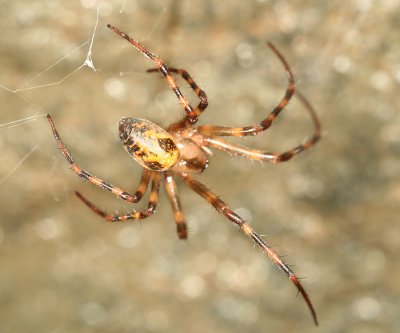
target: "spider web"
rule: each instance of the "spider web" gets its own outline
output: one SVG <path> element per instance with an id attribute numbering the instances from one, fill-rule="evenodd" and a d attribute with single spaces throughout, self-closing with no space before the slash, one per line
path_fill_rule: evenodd
<path id="1" fill-rule="evenodd" d="M 0 123 L 0 131 L 4 131 L 29 124 L 40 120 L 44 120 L 47 114 L 45 107 L 39 106 L 32 104 L 30 98 L 25 96 L 24 93 L 55 87 L 62 87 L 64 83 L 74 77 L 86 67 L 90 69 L 94 72 L 102 71 L 95 66 L 93 59 L 93 49 L 97 35 L 97 31 L 99 22 L 99 16 L 102 10 L 102 3 L 97 8 L 96 15 L 94 21 L 91 35 L 88 40 L 84 41 L 79 45 L 63 55 L 57 60 L 32 77 L 26 80 L 15 88 L 8 86 L 6 83 L 0 82 L 0 89 L 15 96 L 22 101 L 25 105 L 32 106 L 33 109 L 37 109 L 46 112 L 35 112 L 36 114 Z M 0 186 L 7 182 L 32 156 L 40 150 L 40 145 L 36 144 L 26 150 L 19 160 L 9 167 L 7 172 L 0 176 Z M 51 73 L 59 66 L 78 55 L 84 51 L 84 57 L 81 63 L 57 80 L 46 82 L 46 75 Z M 142 40 L 150 38 L 157 28 L 166 11 L 166 6 L 163 6 L 160 12 L 150 31 Z M 123 15 L 128 1 L 124 0 L 119 9 L 119 13 Z M 36 84 L 41 79 L 45 83 Z M 92 5 L 92 2 L 88 1 L 88 5 Z M 51 173 L 54 169 L 54 165 L 51 168 Z M 54 199 L 57 200 L 57 197 L 54 193 Z M 121 76 L 127 73 L 120 73 Z M 56 163 L 52 157 L 48 157 L 50 158 Z M 48 139 L 51 140 L 50 134 Z"/>
<path id="2" fill-rule="evenodd" d="M 0 83 L 0 88 L 1 88 L 23 99 L 25 99 L 19 93 L 30 90 L 39 89 L 52 86 L 60 85 L 83 68 L 87 67 L 91 69 L 95 72 L 98 71 L 94 65 L 92 57 L 92 50 L 99 18 L 100 7 L 98 7 L 97 12 L 96 19 L 91 39 L 83 43 L 73 50 L 65 55 L 61 58 L 30 79 L 21 84 L 18 88 L 12 89 Z M 39 78 L 43 76 L 52 69 L 78 51 L 87 46 L 88 46 L 86 57 L 82 64 L 80 65 L 71 72 L 58 81 L 37 85 L 30 86 L 32 83 Z M 5 128 L 10 128 L 23 125 L 27 123 L 35 121 L 46 116 L 46 113 L 36 115 L 3 123 L 0 124 L 0 129 Z M 1 185 L 16 172 L 31 155 L 36 152 L 39 146 L 36 145 L 27 152 L 15 166 L 11 168 L 9 172 L 0 179 L 0 185 Z"/>
<path id="3" fill-rule="evenodd" d="M 78 203 L 70 204 L 69 210 L 70 214 L 66 214 L 69 203 L 61 194 L 63 190 L 72 196 L 72 189 L 65 189 L 67 182 L 63 176 L 58 178 L 54 175 L 62 170 L 74 181 L 79 181 L 68 169 L 61 154 L 57 150 L 45 117 L 48 112 L 55 115 L 58 104 L 54 106 L 39 98 L 37 103 L 34 95 L 39 93 L 58 95 L 62 104 L 64 94 L 76 95 L 76 90 L 69 91 L 71 82 L 77 81 L 76 87 L 86 88 L 87 78 L 95 79 L 105 72 L 101 56 L 106 50 L 99 46 L 101 42 L 102 11 L 110 10 L 106 0 L 103 6 L 96 13 L 94 9 L 89 19 L 80 18 L 69 25 L 60 21 L 63 33 L 67 32 L 72 43 L 61 47 L 54 38 L 47 40 L 47 48 L 57 49 L 60 53 L 55 57 L 53 52 L 41 62 L 35 57 L 35 74 L 27 78 L 3 79 L 3 75 L 7 70 L 7 61 L 0 53 L 0 97 L 4 102 L 0 104 L 2 110 L 0 118 L 0 151 L 3 164 L 0 168 L 0 185 L 1 199 L 15 198 L 12 200 L 2 200 L 3 204 L 0 210 L 0 244 L 3 252 L 0 275 L 3 305 L 0 316 L 0 321 L 9 328 L 25 326 L 25 330 L 46 331 L 64 331 L 61 326 L 66 322 L 70 324 L 78 314 L 77 326 L 87 325 L 86 330 L 104 330 L 103 323 L 118 324 L 115 314 L 120 312 L 124 317 L 122 322 L 129 327 L 106 327 L 112 331 L 173 331 L 172 324 L 178 323 L 176 332 L 187 331 L 196 326 L 190 321 L 194 319 L 198 327 L 207 327 L 208 331 L 217 331 L 221 328 L 231 332 L 248 331 L 261 331 L 270 325 L 274 331 L 280 331 L 278 325 L 285 331 L 298 324 L 300 316 L 308 316 L 301 302 L 293 307 L 294 294 L 291 286 L 285 282 L 280 274 L 271 274 L 272 283 L 265 278 L 269 275 L 268 261 L 253 261 L 257 256 L 257 252 L 241 234 L 237 236 L 240 240 L 231 251 L 231 260 L 227 259 L 227 248 L 232 241 L 226 231 L 231 228 L 223 218 L 211 212 L 211 208 L 188 190 L 188 199 L 193 195 L 195 205 L 184 205 L 188 219 L 192 222 L 190 231 L 196 232 L 196 228 L 203 228 L 202 234 L 206 235 L 207 218 L 203 210 L 218 222 L 212 223 L 208 250 L 202 253 L 208 238 L 192 237 L 188 249 L 183 249 L 179 243 L 177 252 L 180 258 L 187 254 L 190 258 L 187 266 L 183 266 L 171 255 L 171 251 L 163 240 L 169 238 L 159 231 L 163 227 L 158 223 L 148 223 L 145 228 L 151 232 L 151 240 L 140 237 L 136 227 L 134 231 L 125 226 L 118 225 L 113 231 L 119 236 L 118 242 L 127 248 L 134 248 L 140 243 L 140 251 L 128 251 L 139 253 L 138 260 L 121 261 L 117 247 L 109 247 L 102 238 L 110 237 L 108 243 L 114 245 L 116 241 L 108 230 L 101 225 L 103 234 L 91 233 L 86 242 L 82 240 L 82 224 L 80 218 L 70 212 Z M 399 192 L 398 186 L 392 189 L 388 186 L 390 196 L 397 198 L 389 200 L 388 194 L 364 208 L 367 213 L 358 214 L 363 211 L 362 201 L 357 201 L 357 205 L 350 206 L 345 199 L 360 193 L 360 180 L 369 179 L 365 177 L 368 167 L 385 157 L 381 154 L 375 154 L 362 169 L 357 170 L 353 155 L 337 154 L 341 150 L 348 151 L 355 138 L 361 140 L 360 149 L 376 151 L 372 133 L 383 133 L 398 146 L 399 136 L 398 123 L 389 123 L 389 115 L 381 109 L 386 108 L 395 113 L 395 94 L 390 92 L 390 83 L 385 68 L 381 64 L 388 61 L 380 47 L 375 49 L 360 47 L 361 44 L 382 45 L 374 42 L 387 39 L 386 46 L 395 50 L 396 40 L 392 30 L 382 30 L 391 17 L 395 23 L 395 15 L 388 15 L 395 10 L 383 12 L 376 19 L 372 14 L 380 13 L 375 8 L 397 1 L 374 2 L 369 0 L 360 0 L 340 5 L 330 4 L 324 7 L 325 13 L 318 5 L 312 6 L 300 2 L 252 1 L 252 5 L 265 3 L 266 8 L 256 13 L 251 11 L 250 5 L 235 0 L 231 2 L 215 1 L 194 1 L 200 6 L 194 6 L 191 1 L 181 1 L 192 6 L 193 16 L 187 19 L 201 27 L 210 25 L 207 36 L 207 45 L 201 48 L 219 50 L 217 55 L 208 57 L 215 68 L 205 62 L 196 64 L 203 69 L 209 67 L 209 74 L 205 84 L 199 81 L 209 95 L 213 110 L 208 110 L 205 116 L 210 118 L 225 117 L 230 121 L 237 116 L 238 105 L 230 103 L 233 97 L 246 94 L 240 94 L 241 90 L 247 91 L 249 83 L 253 83 L 253 90 L 264 97 L 268 88 L 260 72 L 250 76 L 251 70 L 241 71 L 244 76 L 236 83 L 231 75 L 232 67 L 225 64 L 236 60 L 225 57 L 234 54 L 236 49 L 228 47 L 242 43 L 252 47 L 252 43 L 246 39 L 245 33 L 252 33 L 255 40 L 262 40 L 272 31 L 271 40 L 280 45 L 287 45 L 286 41 L 280 44 L 279 38 L 292 38 L 285 35 L 285 31 L 290 36 L 297 36 L 292 45 L 284 50 L 294 68 L 298 85 L 304 93 L 314 95 L 310 99 L 318 108 L 318 115 L 325 115 L 323 129 L 330 128 L 331 138 L 326 136 L 317 149 L 301 160 L 317 161 L 316 150 L 325 158 L 324 169 L 326 176 L 318 176 L 314 169 L 307 173 L 303 170 L 293 173 L 286 179 L 280 183 L 281 171 L 302 164 L 297 161 L 289 165 L 277 167 L 269 166 L 262 170 L 262 177 L 249 165 L 253 162 L 243 162 L 240 167 L 235 158 L 234 163 L 229 163 L 229 157 L 224 156 L 218 174 L 215 170 L 217 155 L 213 160 L 212 165 L 214 174 L 221 178 L 229 179 L 229 195 L 220 192 L 225 189 L 211 181 L 205 183 L 230 204 L 236 200 L 237 212 L 260 225 L 256 229 L 268 235 L 268 240 L 275 244 L 279 253 L 288 253 L 290 262 L 297 264 L 296 272 L 311 277 L 306 283 L 309 293 L 318 304 L 318 312 L 325 321 L 324 327 L 339 325 L 343 327 L 366 329 L 373 327 L 389 330 L 395 326 L 382 326 L 391 320 L 397 324 L 396 316 L 389 311 L 382 311 L 388 307 L 397 305 L 392 300 L 393 289 L 384 287 L 393 281 L 393 265 L 385 265 L 385 262 L 395 262 L 396 257 L 385 253 L 382 249 L 398 244 L 397 240 L 387 235 L 396 235 L 393 231 L 395 215 L 390 216 L 388 212 L 394 201 L 398 202 Z M 334 199 L 331 208 L 332 214 L 314 206 L 312 210 L 308 210 L 308 201 L 299 199 L 297 203 L 284 194 L 287 186 L 292 196 L 300 198 L 306 186 L 310 194 L 316 193 L 314 185 L 309 181 L 309 177 L 319 177 L 324 180 L 324 186 L 333 188 L 331 197 L 324 197 Z M 29 67 L 28 61 L 35 49 L 23 44 L 23 35 L 28 34 L 30 25 L 23 22 L 32 18 L 26 12 L 21 15 L 19 26 L 23 33 L 14 33 L 7 37 L 7 32 L 13 30 L 16 26 L 6 26 L 0 21 L 1 39 L 14 39 L 14 44 L 21 48 L 11 54 L 15 59 L 14 66 Z M 386 99 L 379 105 L 373 104 L 381 115 L 386 115 L 388 119 L 379 118 L 378 124 L 374 121 L 373 126 L 362 120 L 369 117 L 347 118 L 348 114 L 373 112 L 367 104 L 362 109 L 358 100 L 373 101 L 365 96 L 373 91 L 366 88 L 371 83 Z M 129 296 L 134 295 L 136 304 L 132 305 L 131 298 L 126 302 L 119 301 L 119 307 L 111 311 L 104 303 L 80 297 L 88 286 L 87 281 L 94 282 L 93 286 L 105 290 L 104 300 L 111 294 L 116 301 L 128 290 Z M 135 13 L 131 6 L 150 6 L 152 11 L 157 0 L 119 0 L 115 6 L 116 12 L 127 16 L 131 21 L 146 20 Z M 381 172 L 374 172 L 374 177 L 382 183 L 373 185 L 374 191 L 385 190 L 385 184 L 396 184 L 395 160 L 386 158 L 386 169 L 392 173 L 383 177 Z M 83 135 L 92 136 L 92 133 L 76 133 L 77 141 L 65 140 L 73 153 L 78 154 L 80 149 L 89 152 L 92 147 L 88 145 L 81 147 L 86 140 L 79 140 Z M 296 230 L 311 243 L 303 247 L 292 233 L 288 240 L 277 241 L 275 235 L 290 229 Z M 68 237 L 58 238 L 56 242 L 35 242 L 34 238 L 51 239 L 60 228 L 71 232 L 77 240 L 73 244 Z M 181 43 L 186 45 L 182 52 L 201 40 L 192 25 L 187 29 L 187 34 Z M 155 32 L 166 10 L 165 6 L 157 9 L 159 14 L 146 17 L 154 19 L 143 31 Z M 187 291 L 186 300 L 193 296 L 194 302 L 185 302 L 186 312 L 176 311 L 182 309 L 182 304 L 176 303 L 175 298 L 186 294 L 173 292 L 180 289 Z M 333 236 L 338 236 L 339 244 L 346 245 L 343 252 L 334 251 L 325 241 Z M 35 325 L 40 322 L 45 322 L 46 317 L 58 321 L 50 329 L 38 329 Z M 99 132 L 98 136 L 110 137 L 104 128 L 96 124 L 102 119 L 96 119 L 91 125 L 94 131 Z M 190 272 L 189 278 L 181 282 L 170 277 L 178 271 Z M 329 293 L 324 289 L 318 294 L 318 283 L 312 287 L 309 285 L 318 280 L 323 281 L 322 285 L 333 286 Z M 75 2 L 86 8 L 94 8 L 95 0 L 80 0 Z M 339 220 L 339 211 L 334 207 L 346 210 L 353 224 L 349 224 L 349 219 Z M 397 53 L 391 55 L 396 62 L 396 84 L 400 81 L 400 67 L 398 61 Z M 215 284 L 220 284 L 223 295 L 210 282 L 218 268 L 219 273 Z M 150 289 L 155 293 L 154 302 L 152 298 L 140 299 L 142 289 L 146 294 Z M 140 58 L 113 57 L 107 61 L 135 61 Z M 3 2 L 0 16 L 15 14 L 3 9 L 14 2 Z M 201 291 L 205 287 L 208 294 L 200 302 L 196 302 L 196 290 L 201 297 Z M 60 133 L 67 135 L 71 128 L 80 128 L 76 122 L 74 127 L 60 126 Z M 57 298 L 64 302 L 65 311 L 50 311 L 58 305 Z M 143 254 L 151 251 L 152 246 L 157 247 L 156 252 L 164 255 L 151 257 Z M 224 73 L 223 80 L 211 81 L 216 71 Z M 240 50 L 240 56 L 248 60 L 261 53 L 255 52 L 248 59 L 249 54 Z M 247 102 L 253 102 L 249 99 L 245 99 L 242 106 L 244 117 L 248 114 Z M 371 139 L 365 135 L 356 137 L 348 134 L 354 129 L 356 134 L 371 132 Z M 276 71 L 270 76 L 280 79 L 282 72 L 278 64 Z M 64 289 L 60 286 L 66 281 L 65 285 L 73 286 L 67 291 L 69 295 L 62 295 Z M 351 79 L 355 74 L 358 69 L 359 82 L 364 77 L 362 85 Z M 333 309 L 338 316 L 345 314 L 342 321 L 335 321 L 336 317 L 331 315 Z M 300 324 L 298 332 L 309 331 L 310 326 Z M 120 107 L 119 100 L 113 100 L 111 111 Z M 112 156 L 106 163 L 111 170 L 111 164 L 119 158 Z M 375 217 L 380 221 L 379 230 L 389 230 L 389 232 L 377 232 Z M 61 15 L 54 8 L 50 8 L 47 15 Z M 131 100 L 141 95 L 129 89 Z M 82 219 L 91 214 L 80 207 Z M 90 269 L 94 277 L 84 280 L 84 276 Z M 236 276 L 249 276 L 250 280 L 242 279 L 231 279 Z M 98 110 L 88 110 L 93 117 L 97 117 Z M 57 186 L 46 188 L 47 183 L 58 182 Z M 162 275 L 165 279 L 158 284 L 153 282 Z M 142 326 L 139 330 L 139 317 L 134 316 L 142 314 Z M 357 279 L 349 279 L 348 276 L 360 277 L 361 283 L 357 284 Z M 151 50 L 158 52 L 161 50 L 150 43 Z M 363 56 L 363 62 L 355 63 L 357 56 Z M 222 100 L 227 105 L 220 107 L 214 107 Z M 6 52 L 7 44 L 2 44 L 1 53 Z M 192 306 L 204 303 L 204 310 Z M 293 249 L 297 249 L 304 254 L 296 256 Z M 294 110 L 303 119 L 305 112 Z M 109 271 L 100 271 L 99 266 L 108 267 Z M 113 37 L 107 40 L 107 46 L 113 44 Z M 335 176 L 335 166 L 339 167 L 339 176 Z M 276 29 L 276 24 L 284 24 L 283 29 Z M 243 266 L 250 267 L 251 271 L 247 274 Z M 273 58 L 268 51 L 264 51 L 267 58 Z M 252 201 L 255 208 L 246 210 Z M 85 223 L 92 228 L 96 228 L 97 224 Z M 194 48 L 188 52 L 194 54 L 199 48 Z M 138 286 L 144 286 L 137 288 L 138 295 L 131 292 Z M 44 148 L 45 144 L 51 147 L 47 153 Z M 28 178 L 33 178 L 34 185 L 29 184 Z M 329 297 L 329 302 L 323 302 L 327 293 Z M 141 40 L 146 39 L 146 34 L 140 34 Z M 69 327 L 68 331 L 80 331 L 75 328 Z M 370 189 L 365 192 L 375 198 Z M 380 199 L 386 204 L 379 208 Z M 33 266 L 37 266 L 35 273 L 31 274 Z M 207 274 L 203 281 L 201 270 Z M 172 216 L 168 215 L 167 220 L 172 223 Z M 63 71 L 57 72 L 59 66 L 64 67 Z M 9 319 L 10 315 L 9 308 L 15 315 Z M 166 96 L 172 93 L 164 88 Z M 36 290 L 28 289 L 28 285 L 34 286 Z M 379 295 L 370 291 L 379 289 Z M 155 303 L 159 299 L 164 302 L 168 304 Z M 206 4 L 211 7 L 205 9 L 201 4 Z M 305 12 L 296 11 L 304 6 Z M 260 115 L 264 107 L 255 112 Z M 95 154 L 90 154 L 91 160 L 96 158 Z M 118 171 L 119 167 L 116 162 L 113 166 Z M 386 121 L 386 127 L 378 125 Z M 34 322 L 33 317 L 36 322 L 32 327 L 27 326 Z M 63 111 L 73 112 L 69 107 Z M 390 126 L 391 131 L 382 131 Z M 129 181 L 134 182 L 135 178 L 131 176 Z M 64 313 L 73 313 L 69 318 Z M 219 44 L 224 44 L 223 48 L 218 49 Z M 237 168 L 230 175 L 229 170 Z M 244 175 L 251 177 L 251 183 Z M 274 221 L 281 221 L 286 224 L 279 224 Z M 243 15 L 248 16 L 247 20 L 243 20 Z M 268 95 L 265 103 L 270 103 Z M 23 321 L 14 319 L 25 317 Z M 67 10 L 61 14 L 69 15 Z M 347 290 L 355 291 L 350 295 Z M 247 9 L 238 11 L 238 7 Z M 213 13 L 215 17 L 210 17 L 209 13 Z M 307 83 L 302 86 L 300 80 Z M 111 210 L 113 206 L 104 206 Z M 346 254 L 352 254 L 343 260 Z M 346 262 L 355 263 L 346 266 Z M 343 299 L 347 305 L 343 308 Z M 190 313 L 196 313 L 195 319 Z M 361 70 L 366 70 L 365 77 Z M 337 83 L 344 83 L 339 88 Z M 261 51 L 266 47 L 263 43 Z M 237 172 L 246 168 L 245 172 Z M 308 213 L 315 209 L 316 213 Z M 259 83 L 256 88 L 254 81 Z M 321 236 L 321 241 L 315 239 Z M 341 75 L 334 75 L 335 71 Z M 275 223 L 268 223 L 269 219 Z M 274 170 L 268 175 L 269 170 Z M 344 180 L 345 186 L 341 185 Z"/>

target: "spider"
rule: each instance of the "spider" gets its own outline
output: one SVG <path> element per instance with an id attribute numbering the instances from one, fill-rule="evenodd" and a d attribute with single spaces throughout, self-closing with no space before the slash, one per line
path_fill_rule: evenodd
<path id="1" fill-rule="evenodd" d="M 200 182 L 193 178 L 193 174 L 200 174 L 207 168 L 212 148 L 253 160 L 277 163 L 286 161 L 315 144 L 320 138 L 320 124 L 315 112 L 311 105 L 301 94 L 297 94 L 311 116 L 315 129 L 313 136 L 303 143 L 283 153 L 275 153 L 252 149 L 225 141 L 220 137 L 227 136 L 243 137 L 257 135 L 268 129 L 296 92 L 293 74 L 285 58 L 271 42 L 266 43 L 283 65 L 288 77 L 288 85 L 284 96 L 279 103 L 260 123 L 242 127 L 232 127 L 209 125 L 193 126 L 209 104 L 206 93 L 200 89 L 186 70 L 169 67 L 159 58 L 129 36 L 117 28 L 108 24 L 107 27 L 126 40 L 157 66 L 147 72 L 160 72 L 164 76 L 186 113 L 182 119 L 168 126 L 165 130 L 151 121 L 138 118 L 122 118 L 119 122 L 119 135 L 123 146 L 130 156 L 144 168 L 136 193 L 132 194 L 93 175 L 76 164 L 60 136 L 50 115 L 47 118 L 57 144 L 73 171 L 80 177 L 101 188 L 108 190 L 117 197 L 130 203 L 140 202 L 151 182 L 151 187 L 147 209 L 142 211 L 134 210 L 126 214 L 110 215 L 99 208 L 80 193 L 75 192 L 79 199 L 93 211 L 110 222 L 144 219 L 154 214 L 158 201 L 160 184 L 163 178 L 166 191 L 172 206 L 178 237 L 185 240 L 188 234 L 183 212 L 174 178 L 178 177 L 191 189 L 202 197 L 220 213 L 228 219 L 253 241 L 292 282 L 302 296 L 311 313 L 314 324 L 318 325 L 317 315 L 309 297 L 298 278 L 292 270 L 261 236 L 254 231 L 243 218 L 236 214 L 227 204 Z M 196 108 L 192 107 L 177 85 L 173 74 L 178 74 L 188 83 L 200 100 Z"/>

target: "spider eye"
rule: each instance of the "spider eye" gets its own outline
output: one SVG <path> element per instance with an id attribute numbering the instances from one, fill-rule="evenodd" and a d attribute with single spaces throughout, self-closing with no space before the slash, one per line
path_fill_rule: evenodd
<path id="1" fill-rule="evenodd" d="M 179 158 L 179 151 L 174 141 L 173 137 L 159 126 L 147 120 L 138 118 L 122 118 L 119 123 L 119 135 L 122 143 L 126 151 L 143 167 L 155 171 L 164 171 L 173 167 L 177 162 Z"/>

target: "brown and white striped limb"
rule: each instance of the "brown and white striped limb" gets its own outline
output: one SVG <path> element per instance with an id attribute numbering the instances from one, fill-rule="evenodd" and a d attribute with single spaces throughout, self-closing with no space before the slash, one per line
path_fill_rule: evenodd
<path id="1" fill-rule="evenodd" d="M 152 184 L 151 189 L 148 206 L 146 210 L 140 211 L 134 210 L 126 214 L 116 214 L 112 215 L 107 213 L 99 208 L 90 201 L 79 192 L 75 192 L 79 199 L 80 199 L 93 211 L 105 219 L 110 222 L 123 222 L 129 220 L 139 220 L 144 219 L 154 214 L 158 203 L 159 192 L 160 182 L 160 173 L 152 172 L 151 177 Z"/>
<path id="2" fill-rule="evenodd" d="M 263 161 L 274 163 L 286 162 L 296 155 L 314 145 L 321 137 L 321 130 L 319 121 L 313 108 L 306 98 L 298 92 L 297 95 L 305 106 L 312 118 L 314 126 L 314 134 L 303 143 L 296 146 L 284 152 L 268 152 L 257 149 L 248 148 L 237 144 L 234 144 L 215 136 L 204 136 L 203 141 L 204 145 L 213 148 L 220 150 L 252 160 Z"/>
<path id="3" fill-rule="evenodd" d="M 187 119 L 190 124 L 196 123 L 198 119 L 198 115 L 188 101 L 184 96 L 177 85 L 173 76 L 172 76 L 168 67 L 163 61 L 137 42 L 127 34 L 117 28 L 109 24 L 106 26 L 126 40 L 137 49 L 146 57 L 153 61 L 159 70 L 165 78 L 181 104 L 185 110 L 187 114 Z"/>
<path id="4" fill-rule="evenodd" d="M 286 60 L 276 47 L 272 43 L 268 42 L 267 44 L 279 59 L 283 65 L 285 69 L 288 76 L 288 85 L 284 96 L 279 103 L 269 114 L 269 115 L 258 124 L 240 127 L 231 127 L 211 125 L 203 125 L 197 127 L 198 131 L 204 135 L 213 136 L 234 136 L 238 137 L 247 136 L 253 136 L 258 134 L 266 130 L 273 123 L 280 113 L 287 105 L 295 92 L 295 86 L 294 77 L 289 65 Z"/>
<path id="5" fill-rule="evenodd" d="M 86 180 L 99 187 L 107 190 L 119 198 L 131 203 L 135 203 L 139 201 L 147 188 L 149 180 L 149 171 L 144 170 L 141 181 L 139 185 L 138 189 L 134 195 L 131 194 L 126 191 L 107 182 L 102 179 L 97 177 L 93 175 L 89 172 L 79 167 L 74 161 L 70 153 L 61 138 L 50 115 L 48 113 L 47 118 L 49 123 L 55 139 L 59 148 L 69 164 L 72 170 L 80 177 Z"/>
<path id="6" fill-rule="evenodd" d="M 169 198 L 173 211 L 174 219 L 175 219 L 178 237 L 181 239 L 186 239 L 188 235 L 187 226 L 185 222 L 184 215 L 180 200 L 178 194 L 177 187 L 174 179 L 171 173 L 165 173 L 164 179 L 165 181 L 165 186 L 166 192 Z"/>
<path id="7" fill-rule="evenodd" d="M 309 297 L 299 279 L 288 265 L 283 260 L 247 223 L 244 219 L 232 211 L 228 206 L 228 205 L 201 183 L 193 179 L 188 175 L 179 175 L 188 186 L 202 197 L 220 213 L 236 225 L 250 238 L 256 243 L 264 254 L 266 254 L 293 283 L 296 287 L 298 291 L 302 296 L 310 311 L 315 324 L 318 325 L 318 322 L 316 313 Z"/>

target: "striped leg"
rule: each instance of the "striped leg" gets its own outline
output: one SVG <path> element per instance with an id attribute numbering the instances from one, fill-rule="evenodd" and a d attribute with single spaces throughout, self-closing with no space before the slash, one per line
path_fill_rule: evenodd
<path id="1" fill-rule="evenodd" d="M 138 202 L 141 198 L 147 187 L 149 180 L 150 171 L 144 171 L 141 182 L 136 193 L 133 195 L 113 185 L 108 183 L 101 179 L 80 168 L 73 160 L 71 155 L 67 149 L 60 136 L 50 115 L 48 113 L 47 118 L 53 133 L 54 137 L 57 142 L 59 148 L 63 154 L 70 165 L 71 169 L 80 177 L 87 180 L 93 184 L 109 191 L 118 197 L 124 200 L 129 202 L 134 203 Z"/>
<path id="2" fill-rule="evenodd" d="M 177 187 L 172 175 L 169 173 L 165 173 L 165 188 L 171 203 L 176 224 L 178 237 L 181 239 L 186 239 L 188 235 L 187 230 L 187 226 L 185 222 L 182 208 L 177 191 Z"/>
<path id="3" fill-rule="evenodd" d="M 140 182 L 134 195 L 134 197 L 138 200 L 135 202 L 139 202 L 143 196 L 146 191 L 147 190 L 150 179 L 151 172 L 147 169 L 143 169 L 142 176 Z"/>
<path id="4" fill-rule="evenodd" d="M 267 161 L 273 163 L 277 163 L 287 161 L 296 155 L 314 145 L 321 137 L 320 124 L 316 115 L 315 111 L 311 105 L 303 95 L 297 92 L 297 95 L 303 104 L 305 105 L 311 116 L 314 124 L 315 131 L 312 137 L 307 140 L 303 143 L 283 153 L 272 153 L 254 149 L 247 148 L 236 144 L 231 143 L 216 137 L 211 136 L 204 138 L 204 144 L 210 147 L 214 148 L 236 155 L 242 156 L 249 159 L 263 161 Z"/>
<path id="5" fill-rule="evenodd" d="M 291 269 L 273 249 L 249 226 L 244 219 L 236 214 L 217 196 L 202 184 L 194 180 L 189 175 L 181 175 L 184 182 L 193 190 L 206 200 L 220 213 L 226 217 L 235 224 L 250 238 L 258 245 L 262 252 L 266 254 L 285 274 L 293 283 L 304 299 L 310 311 L 315 324 L 318 325 L 317 316 L 310 299 L 304 288 L 301 284 L 299 279 Z"/>
<path id="6" fill-rule="evenodd" d="M 160 182 L 160 174 L 155 172 L 151 172 L 152 183 L 149 202 L 147 209 L 143 211 L 138 211 L 134 210 L 130 213 L 119 215 L 110 215 L 100 209 L 78 192 L 75 192 L 76 194 L 90 209 L 110 222 L 121 222 L 132 219 L 137 220 L 146 218 L 154 214 L 158 203 L 158 198 Z"/>
<path id="7" fill-rule="evenodd" d="M 166 79 L 171 88 L 174 92 L 179 100 L 180 103 L 184 108 L 187 114 L 187 120 L 189 124 L 193 124 L 197 122 L 198 116 L 193 108 L 188 101 L 183 95 L 177 85 L 167 66 L 161 59 L 157 57 L 152 53 L 137 42 L 128 35 L 112 25 L 108 24 L 107 27 L 128 41 L 132 45 L 137 49 L 146 57 L 153 61 Z"/>
<path id="8" fill-rule="evenodd" d="M 208 125 L 202 125 L 197 128 L 199 132 L 205 135 L 228 136 L 235 136 L 239 137 L 246 136 L 254 136 L 267 129 L 277 117 L 279 114 L 286 106 L 289 102 L 295 91 L 294 77 L 290 68 L 286 60 L 283 56 L 278 50 L 272 43 L 268 42 L 268 45 L 279 59 L 283 65 L 285 69 L 288 76 L 288 86 L 284 96 L 280 102 L 272 111 L 269 115 L 258 124 L 242 127 L 231 127 Z"/>
<path id="9" fill-rule="evenodd" d="M 196 94 L 199 97 L 200 101 L 194 112 L 198 116 L 200 116 L 202 112 L 206 109 L 208 105 L 208 101 L 206 93 L 201 89 L 200 89 L 186 70 L 182 69 L 173 68 L 169 67 L 168 69 L 170 73 L 175 73 L 181 75 L 183 79 L 187 82 Z M 186 127 L 190 125 L 186 116 L 185 118 L 178 122 L 168 126 L 168 131 L 177 131 L 178 129 Z M 147 72 L 158 72 L 161 70 L 158 68 L 147 69 Z"/>

